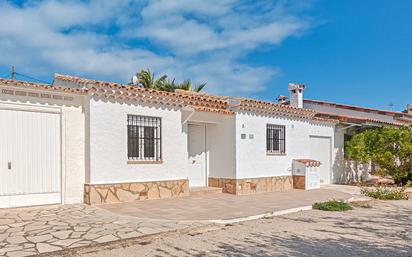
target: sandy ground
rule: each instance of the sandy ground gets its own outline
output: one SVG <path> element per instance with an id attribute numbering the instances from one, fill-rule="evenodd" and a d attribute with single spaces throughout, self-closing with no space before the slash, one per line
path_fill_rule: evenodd
<path id="1" fill-rule="evenodd" d="M 371 204 L 373 208 L 363 208 L 359 207 L 347 212 L 325 212 L 313 210 L 283 216 L 228 225 L 213 226 L 204 228 L 200 231 L 194 231 L 183 233 L 173 233 L 132 242 L 125 246 L 110 246 L 86 249 L 70 256 L 104 257 L 153 256 L 352 256 L 412 256 L 412 201 L 394 201 L 388 202 L 376 201 Z"/>

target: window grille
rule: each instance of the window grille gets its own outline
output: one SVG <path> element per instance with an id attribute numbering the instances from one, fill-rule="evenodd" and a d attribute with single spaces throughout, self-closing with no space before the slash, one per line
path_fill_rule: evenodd
<path id="1" fill-rule="evenodd" d="M 127 119 L 128 137 L 128 160 L 143 160 L 154 161 L 161 160 L 161 119 L 157 117 L 140 116 L 132 115 L 128 115 Z"/>
<path id="2" fill-rule="evenodd" d="M 267 153 L 276 153 L 281 154 L 285 153 L 285 126 L 279 125 L 277 125 L 267 124 L 267 132 L 266 136 L 267 140 Z"/>

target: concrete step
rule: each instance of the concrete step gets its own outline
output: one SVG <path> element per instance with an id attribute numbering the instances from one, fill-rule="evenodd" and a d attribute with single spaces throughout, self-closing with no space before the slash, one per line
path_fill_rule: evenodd
<path id="1" fill-rule="evenodd" d="M 189 189 L 191 197 L 192 196 L 198 196 L 202 195 L 217 194 L 222 193 L 222 188 L 212 187 L 192 187 Z"/>

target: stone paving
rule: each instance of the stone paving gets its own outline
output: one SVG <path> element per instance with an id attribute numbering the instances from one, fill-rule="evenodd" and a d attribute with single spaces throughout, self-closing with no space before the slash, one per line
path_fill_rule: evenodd
<path id="1" fill-rule="evenodd" d="M 100 205 L 99 207 L 118 214 L 143 218 L 148 218 L 168 220 L 200 220 L 204 221 L 219 220 L 229 220 L 265 214 L 290 209 L 298 208 L 311 205 L 316 202 L 332 199 L 348 200 L 352 194 L 338 190 L 316 189 L 314 190 L 288 190 L 280 192 L 261 193 L 255 194 L 238 196 L 226 193 L 186 197 L 171 199 L 164 199 L 149 201 L 137 201 L 129 203 L 120 203 L 104 205 Z"/>
<path id="2" fill-rule="evenodd" d="M 81 247 L 147 235 L 187 228 L 202 225 L 201 223 L 170 221 L 157 221 L 153 220 L 129 217 L 111 213 L 102 209 L 96 207 L 80 204 L 68 205 L 33 207 L 13 209 L 6 209 L 0 210 L 0 256 L 29 256 L 41 253 L 57 251 L 67 248 Z"/>
<path id="3" fill-rule="evenodd" d="M 200 227 L 216 219 L 230 219 L 257 215 L 265 213 L 310 205 L 316 201 L 323 201 L 331 198 L 342 199 L 349 199 L 352 194 L 338 190 L 332 190 L 320 189 L 307 191 L 299 190 L 292 190 L 243 196 L 236 196 L 228 194 L 219 194 L 185 197 L 173 199 L 142 201 L 127 203 L 92 206 L 82 204 L 62 205 L 8 209 L 0 209 L 0 256 L 29 256 L 72 248 L 89 246 L 164 232 Z"/>

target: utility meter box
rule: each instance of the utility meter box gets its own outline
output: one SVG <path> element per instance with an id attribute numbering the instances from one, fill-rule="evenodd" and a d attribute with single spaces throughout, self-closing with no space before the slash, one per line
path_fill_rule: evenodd
<path id="1" fill-rule="evenodd" d="M 321 162 L 316 160 L 306 159 L 295 159 L 292 164 L 292 168 L 293 188 L 298 189 L 302 189 L 307 190 L 312 189 L 316 189 L 320 188 L 320 178 L 319 169 Z"/>

